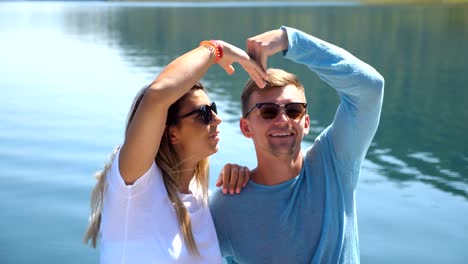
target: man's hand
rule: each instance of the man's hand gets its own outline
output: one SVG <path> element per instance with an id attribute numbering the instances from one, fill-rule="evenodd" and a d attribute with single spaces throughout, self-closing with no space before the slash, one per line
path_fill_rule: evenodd
<path id="1" fill-rule="evenodd" d="M 268 31 L 259 35 L 252 37 L 247 40 L 247 52 L 251 58 L 258 62 L 266 72 L 267 66 L 267 61 L 268 57 L 273 55 L 288 48 L 288 37 L 286 31 L 281 29 L 276 30 Z"/>
<path id="2" fill-rule="evenodd" d="M 250 170 L 246 167 L 235 164 L 231 164 L 227 163 L 223 168 L 217 180 L 216 184 L 217 188 L 222 186 L 222 190 L 224 194 L 230 193 L 232 196 L 234 193 L 239 194 L 242 188 L 245 187 L 248 182 L 250 178 Z"/>

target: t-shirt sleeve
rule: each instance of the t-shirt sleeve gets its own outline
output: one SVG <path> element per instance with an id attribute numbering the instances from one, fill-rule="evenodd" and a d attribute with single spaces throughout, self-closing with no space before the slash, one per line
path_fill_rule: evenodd
<path id="1" fill-rule="evenodd" d="M 137 180 L 131 185 L 127 185 L 123 179 L 120 173 L 119 166 L 119 160 L 120 148 L 114 158 L 109 172 L 107 176 L 109 185 L 113 190 L 117 191 L 118 194 L 126 196 L 133 195 L 147 191 L 149 188 L 156 191 L 153 193 L 160 194 L 162 198 L 167 196 L 167 193 L 165 187 L 161 170 L 159 169 L 154 161 L 148 170 Z"/>

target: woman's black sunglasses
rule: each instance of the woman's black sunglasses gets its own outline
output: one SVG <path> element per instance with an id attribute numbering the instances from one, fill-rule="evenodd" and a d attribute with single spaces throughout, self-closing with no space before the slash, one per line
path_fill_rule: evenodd
<path id="1" fill-rule="evenodd" d="M 209 105 L 203 105 L 199 107 L 199 108 L 188 113 L 177 117 L 181 119 L 198 113 L 199 113 L 202 121 L 203 121 L 204 124 L 208 125 L 211 121 L 213 119 L 213 115 L 212 113 L 213 111 L 216 115 L 217 113 L 217 108 L 215 102 L 213 102 Z"/>
<path id="2" fill-rule="evenodd" d="M 307 103 L 292 102 L 292 103 L 283 104 L 271 103 L 258 103 L 253 106 L 244 116 L 245 119 L 250 112 L 257 108 L 258 108 L 260 112 L 260 116 L 264 119 L 275 119 L 280 112 L 280 109 L 284 109 L 287 116 L 291 119 L 296 120 L 301 119 L 304 115 L 307 109 Z"/>

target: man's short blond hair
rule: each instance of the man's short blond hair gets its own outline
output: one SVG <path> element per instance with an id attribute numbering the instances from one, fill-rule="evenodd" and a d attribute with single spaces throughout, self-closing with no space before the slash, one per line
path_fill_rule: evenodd
<path id="1" fill-rule="evenodd" d="M 253 92 L 261 92 L 262 90 L 266 90 L 274 88 L 279 88 L 284 87 L 288 85 L 294 85 L 297 89 L 303 93 L 305 99 L 305 94 L 303 85 L 300 82 L 297 76 L 293 74 L 280 69 L 271 68 L 267 70 L 266 84 L 265 88 L 259 88 L 253 80 L 250 78 L 244 87 L 241 98 L 242 110 L 242 116 L 246 116 L 245 115 L 249 109 L 249 101 L 250 97 Z"/>

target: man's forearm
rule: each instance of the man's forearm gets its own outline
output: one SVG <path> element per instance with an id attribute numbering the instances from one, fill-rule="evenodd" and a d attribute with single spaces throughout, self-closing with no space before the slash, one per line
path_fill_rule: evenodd
<path id="1" fill-rule="evenodd" d="M 341 48 L 296 29 L 285 27 L 281 27 L 287 30 L 289 42 L 288 50 L 284 52 L 285 57 L 298 63 L 307 65 L 313 71 L 324 81 L 334 88 L 340 93 L 354 97 L 364 97 L 370 93 L 377 92 L 383 88 L 383 78 L 374 68 L 360 60 L 345 50 Z"/>

